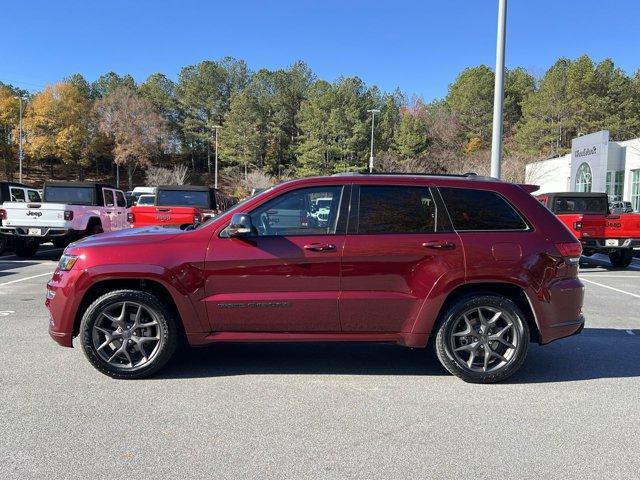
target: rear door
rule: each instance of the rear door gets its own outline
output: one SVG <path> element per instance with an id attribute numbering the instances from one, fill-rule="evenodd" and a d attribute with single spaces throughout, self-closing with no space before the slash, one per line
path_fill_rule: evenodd
<path id="1" fill-rule="evenodd" d="M 464 275 L 463 253 L 459 237 L 452 230 L 436 192 L 427 186 L 405 185 L 381 185 L 363 184 L 353 189 L 351 212 L 342 260 L 342 290 L 340 302 L 340 318 L 343 331 L 354 332 L 410 332 L 426 300 L 453 275 Z"/>
<path id="2" fill-rule="evenodd" d="M 127 204 L 125 196 L 123 192 L 119 190 L 115 190 L 115 196 L 116 204 L 115 208 L 116 226 L 117 229 L 122 229 L 128 226 L 126 218 L 127 210 Z"/>
<path id="3" fill-rule="evenodd" d="M 103 229 L 106 233 L 107 232 L 117 229 L 116 209 L 115 200 L 115 195 L 113 190 L 108 188 L 102 188 L 104 203 L 104 211 L 105 215 L 101 217 Z"/>

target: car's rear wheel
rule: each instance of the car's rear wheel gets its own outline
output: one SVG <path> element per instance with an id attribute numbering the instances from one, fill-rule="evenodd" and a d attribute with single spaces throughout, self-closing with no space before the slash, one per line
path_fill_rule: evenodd
<path id="1" fill-rule="evenodd" d="M 18 257 L 25 258 L 30 258 L 34 256 L 37 252 L 39 248 L 39 242 L 33 238 L 17 237 L 15 241 L 14 248 L 14 252 Z"/>
<path id="2" fill-rule="evenodd" d="M 114 378 L 142 378 L 152 375 L 164 366 L 174 354 L 178 340 L 178 332 L 172 312 L 161 300 L 151 293 L 135 290 L 118 290 L 103 295 L 93 302 L 86 311 L 81 321 L 80 332 L 81 343 L 84 353 L 93 366 L 101 372 Z"/>
<path id="3" fill-rule="evenodd" d="M 2 254 L 6 248 L 7 244 L 7 236 L 3 234 L 0 234 L 0 254 Z"/>
<path id="4" fill-rule="evenodd" d="M 524 316 L 515 303 L 503 296 L 490 294 L 462 297 L 446 309 L 437 328 L 435 346 L 439 360 L 448 371 L 467 382 L 478 383 L 494 383 L 504 380 L 514 374 L 522 365 L 526 357 L 529 340 L 529 330 Z"/>
<path id="5" fill-rule="evenodd" d="M 633 249 L 620 249 L 612 251 L 609 255 L 610 261 L 612 265 L 617 268 L 625 268 L 629 266 L 633 258 Z"/>

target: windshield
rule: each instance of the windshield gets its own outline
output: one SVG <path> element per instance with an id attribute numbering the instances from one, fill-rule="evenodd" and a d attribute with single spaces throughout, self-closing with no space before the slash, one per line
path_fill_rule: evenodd
<path id="1" fill-rule="evenodd" d="M 71 186 L 67 187 L 57 186 L 46 186 L 44 192 L 44 202 L 76 204 L 81 205 L 92 205 L 94 202 L 94 187 L 83 187 Z"/>
<path id="2" fill-rule="evenodd" d="M 239 202 L 233 205 L 227 209 L 218 213 L 217 215 L 209 217 L 206 221 L 199 225 L 198 228 L 209 224 L 219 218 L 223 215 L 231 211 L 236 210 L 242 213 L 242 208 L 248 201 L 253 200 L 257 196 L 270 191 L 273 187 L 265 190 L 259 194 L 247 197 Z"/>
<path id="3" fill-rule="evenodd" d="M 556 213 L 581 213 L 608 214 L 608 205 L 607 198 L 604 196 L 598 197 L 562 197 L 554 199 L 553 211 Z"/>
<path id="4" fill-rule="evenodd" d="M 157 206 L 195 206 L 199 207 L 210 208 L 210 199 L 208 191 L 175 190 L 160 190 L 157 194 Z"/>

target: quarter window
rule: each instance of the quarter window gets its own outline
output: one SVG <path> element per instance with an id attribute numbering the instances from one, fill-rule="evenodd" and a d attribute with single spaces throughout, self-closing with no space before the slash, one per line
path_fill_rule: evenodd
<path id="1" fill-rule="evenodd" d="M 259 236 L 329 235 L 336 233 L 343 190 L 342 186 L 320 187 L 306 188 L 288 192 L 267 202 L 251 212 L 251 220 Z"/>
<path id="2" fill-rule="evenodd" d="M 436 217 L 436 207 L 428 187 L 382 186 L 360 186 L 359 215 L 356 233 L 426 233 L 435 231 Z"/>
<path id="3" fill-rule="evenodd" d="M 513 230 L 527 230 L 527 225 L 515 209 L 502 197 L 495 192 L 480 190 L 444 187 L 439 187 L 440 191 L 448 210 L 455 229 L 461 231 Z"/>
<path id="4" fill-rule="evenodd" d="M 608 195 L 610 201 L 621 201 L 623 194 L 624 171 L 607 171 L 606 176 L 606 192 Z"/>

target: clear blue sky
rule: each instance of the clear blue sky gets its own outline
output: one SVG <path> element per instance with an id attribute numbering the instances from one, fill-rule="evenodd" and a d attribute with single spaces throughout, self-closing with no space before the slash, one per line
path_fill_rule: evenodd
<path id="1" fill-rule="evenodd" d="M 32 91 L 78 71 L 91 81 L 104 72 L 131 73 L 139 82 L 158 70 L 175 79 L 182 66 L 228 55 L 245 59 L 252 69 L 285 67 L 298 59 L 305 60 L 320 78 L 333 80 L 340 76 L 356 75 L 384 90 L 399 89 L 429 99 L 445 96 L 448 86 L 463 67 L 484 63 L 494 67 L 497 0 L 391 0 L 383 2 L 371 0 L 193 1 L 132 0 L 36 1 L 4 1 L 2 28 L 0 32 L 0 80 Z M 640 0 L 509 0 L 506 66 L 523 66 L 539 76 L 560 56 L 575 58 L 585 52 L 597 60 L 609 57 L 630 74 L 640 67 Z"/>

